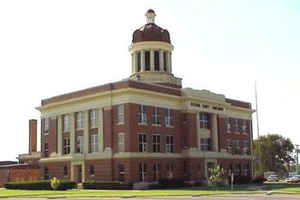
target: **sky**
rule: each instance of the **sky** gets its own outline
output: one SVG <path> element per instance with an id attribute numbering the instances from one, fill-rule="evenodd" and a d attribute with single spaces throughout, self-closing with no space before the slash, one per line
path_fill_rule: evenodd
<path id="1" fill-rule="evenodd" d="M 216 93 L 223 94 L 227 97 L 251 102 L 255 108 L 254 84 L 257 80 L 259 124 L 261 135 L 276 133 L 291 139 L 294 144 L 300 144 L 299 120 L 300 106 L 300 0 L 188 0 L 184 1 L 168 0 L 95 1 L 91 0 L 53 0 L 49 1 L 39 0 L 0 0 L 0 75 L 1 107 L 0 160 L 15 160 L 18 154 L 28 152 L 28 119 L 40 119 L 40 113 L 35 108 L 40 105 L 42 99 L 73 91 L 117 81 L 129 77 L 131 70 L 131 58 L 128 50 L 134 30 L 146 24 L 145 12 L 151 7 L 156 13 L 156 24 L 170 31 L 171 41 L 175 48 L 172 55 L 173 72 L 175 76 L 183 78 L 183 87 L 190 87 L 196 89 L 206 89 Z M 256 118 L 253 114 L 254 135 L 256 139 Z"/>

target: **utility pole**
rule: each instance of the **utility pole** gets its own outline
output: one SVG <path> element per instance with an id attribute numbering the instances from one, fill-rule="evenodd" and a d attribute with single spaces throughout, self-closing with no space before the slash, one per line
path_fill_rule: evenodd
<path id="1" fill-rule="evenodd" d="M 257 141 L 258 149 L 258 159 L 259 163 L 258 161 L 259 171 L 263 170 L 262 169 L 261 156 L 261 147 L 259 139 L 260 136 L 259 131 L 259 124 L 258 109 L 258 103 L 257 98 L 258 100 L 257 89 L 257 83 L 255 80 L 255 94 L 256 110 L 256 118 L 257 124 L 256 122 L 257 128 L 257 139 L 258 143 Z"/>

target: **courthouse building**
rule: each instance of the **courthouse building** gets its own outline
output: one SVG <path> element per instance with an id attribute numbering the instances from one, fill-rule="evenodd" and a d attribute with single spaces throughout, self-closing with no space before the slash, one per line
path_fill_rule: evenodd
<path id="1" fill-rule="evenodd" d="M 133 33 L 132 43 L 129 48 L 129 52 L 132 58 L 131 73 L 130 77 L 124 80 L 57 96 L 43 100 L 38 108 L 41 113 L 41 148 L 42 156 L 40 160 L 41 173 L 44 178 L 56 177 L 73 180 L 79 182 L 90 180 L 137 182 L 153 182 L 163 178 L 182 178 L 188 181 L 205 181 L 209 175 L 208 169 L 220 164 L 228 174 L 232 172 L 238 176 L 252 176 L 252 158 L 251 154 L 252 134 L 252 111 L 250 103 L 227 98 L 222 94 L 217 94 L 207 90 L 200 90 L 182 87 L 182 79 L 174 76 L 172 72 L 172 54 L 173 48 L 169 32 L 155 24 L 155 12 L 151 9 L 146 12 L 147 23 Z"/>

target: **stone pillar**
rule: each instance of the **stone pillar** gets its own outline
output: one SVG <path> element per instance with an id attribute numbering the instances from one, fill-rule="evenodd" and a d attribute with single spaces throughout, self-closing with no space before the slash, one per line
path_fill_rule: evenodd
<path id="1" fill-rule="evenodd" d="M 169 56 L 169 66 L 170 64 L 169 69 L 169 73 L 172 74 L 172 54 L 170 51 Z"/>
<path id="2" fill-rule="evenodd" d="M 58 140 L 57 144 L 58 154 L 60 157 L 62 154 L 62 148 L 63 144 L 62 143 L 63 139 L 62 130 L 62 117 L 63 116 L 59 115 L 57 121 L 58 119 L 57 132 L 57 142 Z"/>
<path id="3" fill-rule="evenodd" d="M 212 140 L 212 150 L 216 152 L 220 151 L 219 150 L 218 145 L 218 130 L 217 119 L 217 115 L 215 114 L 211 114 L 211 129 L 212 135 L 211 133 L 212 137 L 211 136 Z"/>
<path id="4" fill-rule="evenodd" d="M 70 153 L 73 154 L 75 153 L 75 146 L 76 142 L 75 133 L 75 113 L 71 113 L 69 114 L 70 118 L 69 116 L 70 123 L 69 121 L 70 125 L 70 147 L 71 145 L 70 149 Z"/>
<path id="5" fill-rule="evenodd" d="M 84 137 L 84 147 L 83 151 L 85 154 L 89 153 L 89 114 L 88 110 L 87 110 L 83 112 L 84 116 L 84 135 L 83 133 Z"/>
<path id="6" fill-rule="evenodd" d="M 83 160 L 81 167 L 82 181 L 82 183 L 84 183 L 86 179 L 86 175 L 85 170 L 86 172 L 85 167 L 85 163 Z"/>
<path id="7" fill-rule="evenodd" d="M 159 61 L 160 71 L 163 72 L 164 71 L 164 67 L 163 64 L 164 66 L 164 61 L 163 50 L 160 50 L 159 53 Z"/>
<path id="8" fill-rule="evenodd" d="M 171 63 L 171 59 L 170 52 L 167 52 L 167 72 L 170 73 L 171 73 L 170 68 Z"/>
<path id="9" fill-rule="evenodd" d="M 145 70 L 145 52 L 143 49 L 141 52 L 141 72 L 144 72 Z"/>
<path id="10" fill-rule="evenodd" d="M 101 107 L 98 112 L 98 140 L 99 152 L 103 152 L 104 150 L 104 141 L 103 143 L 104 139 L 104 135 L 103 133 L 104 129 L 103 126 L 104 128 L 103 121 L 103 110 Z"/>
<path id="11" fill-rule="evenodd" d="M 133 69 L 132 74 L 133 74 L 138 72 L 137 61 L 137 52 L 133 52 L 133 56 L 132 54 L 133 58 L 132 57 L 133 61 L 132 60 L 133 64 Z"/>
<path id="12" fill-rule="evenodd" d="M 155 70 L 154 54 L 154 50 L 150 50 L 150 71 L 154 72 Z"/>
<path id="13" fill-rule="evenodd" d="M 131 53 L 131 61 L 132 59 L 131 63 L 132 65 L 131 66 L 132 70 L 132 74 L 136 73 L 134 71 L 134 53 Z"/>
<path id="14" fill-rule="evenodd" d="M 200 119 L 199 112 L 197 112 L 196 115 L 196 127 L 197 141 L 196 145 L 197 143 L 197 149 L 200 150 L 201 150 L 200 145 Z"/>

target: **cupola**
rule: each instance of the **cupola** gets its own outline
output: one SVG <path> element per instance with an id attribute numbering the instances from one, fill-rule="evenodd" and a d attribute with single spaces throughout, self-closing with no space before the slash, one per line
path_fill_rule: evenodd
<path id="1" fill-rule="evenodd" d="M 129 48 L 132 58 L 132 73 L 130 77 L 132 79 L 145 82 L 154 83 L 159 83 L 167 85 L 173 85 L 177 87 L 181 87 L 181 79 L 174 77 L 172 73 L 172 60 L 171 56 L 174 48 L 172 44 L 171 45 L 170 35 L 168 31 L 155 24 L 155 19 L 156 15 L 154 10 L 150 9 L 145 13 L 146 19 L 146 24 L 140 28 L 134 31 L 132 41 L 132 43 Z"/>

